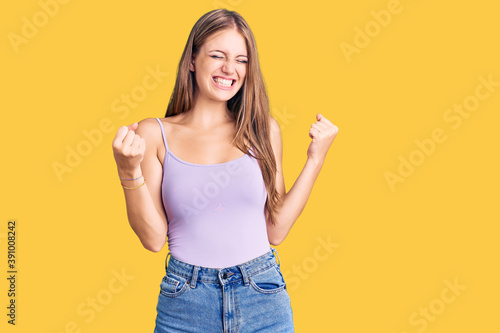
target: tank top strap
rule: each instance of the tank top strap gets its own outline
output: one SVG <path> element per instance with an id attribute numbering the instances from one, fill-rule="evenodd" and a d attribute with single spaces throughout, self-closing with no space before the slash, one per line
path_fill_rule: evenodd
<path id="1" fill-rule="evenodd" d="M 166 150 L 167 153 L 169 150 L 167 142 L 165 133 L 164 128 L 162 122 L 159 118 L 155 118 L 158 122 L 160 125 L 163 139 Z"/>

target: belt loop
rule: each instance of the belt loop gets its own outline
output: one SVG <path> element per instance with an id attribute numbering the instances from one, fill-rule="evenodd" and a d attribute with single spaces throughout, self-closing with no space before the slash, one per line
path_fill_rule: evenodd
<path id="1" fill-rule="evenodd" d="M 168 264 L 168 259 L 170 255 L 170 252 L 168 252 L 168 253 L 165 260 L 165 270 L 167 270 Z"/>
<path id="2" fill-rule="evenodd" d="M 200 266 L 194 266 L 193 271 L 193 273 L 191 279 L 190 286 L 191 288 L 195 288 L 197 279 L 198 273 Z"/>
<path id="3" fill-rule="evenodd" d="M 244 265 L 238 265 L 239 270 L 240 269 L 242 276 L 245 287 L 246 286 L 249 284 L 249 281 L 247 273 L 245 268 Z"/>
<path id="4" fill-rule="evenodd" d="M 273 253 L 277 259 L 278 260 L 277 262 L 279 268 L 280 266 L 280 259 L 276 249 L 271 247 L 271 249 Z"/>

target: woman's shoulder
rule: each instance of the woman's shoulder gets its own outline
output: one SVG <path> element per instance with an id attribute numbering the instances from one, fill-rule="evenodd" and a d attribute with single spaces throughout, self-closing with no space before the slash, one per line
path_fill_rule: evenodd
<path id="1" fill-rule="evenodd" d="M 160 129 L 159 124 L 156 118 L 150 117 L 151 118 L 146 118 L 141 120 L 138 122 L 138 126 L 136 132 L 140 132 L 145 131 L 149 132 L 154 130 L 156 127 L 159 131 Z M 161 118 L 157 118 L 160 119 L 161 121 Z"/>
<path id="2" fill-rule="evenodd" d="M 168 116 L 168 117 L 158 118 L 166 129 L 169 127 L 171 127 L 180 124 L 184 118 L 185 114 L 181 113 L 180 114 Z M 157 122 L 156 119 L 155 122 Z M 153 119 L 155 118 L 150 118 Z"/>
<path id="3" fill-rule="evenodd" d="M 152 118 L 146 118 L 139 121 L 135 132 L 142 137 L 149 143 L 156 143 L 160 141 L 162 137 L 160 124 L 158 122 L 156 118 L 150 117 Z M 159 118 L 161 122 L 161 118 Z"/>
<path id="4" fill-rule="evenodd" d="M 160 129 L 160 125 L 157 120 L 159 120 L 164 128 L 169 127 L 170 124 L 174 124 L 179 122 L 180 118 L 178 114 L 174 116 L 164 117 L 163 118 L 159 117 L 151 117 L 143 119 L 138 122 L 139 125 L 138 128 L 140 127 L 144 129 L 145 130 L 153 130 L 153 128 L 158 128 L 159 131 Z"/>
<path id="5" fill-rule="evenodd" d="M 277 120 L 270 115 L 269 116 L 269 127 L 271 136 L 271 140 L 274 141 L 276 138 L 281 136 L 281 131 L 280 126 Z"/>
<path id="6" fill-rule="evenodd" d="M 282 142 L 280 125 L 279 125 L 278 121 L 271 116 L 269 116 L 270 139 L 271 146 L 272 146 L 274 151 L 276 152 L 280 152 L 282 148 Z"/>
<path id="7" fill-rule="evenodd" d="M 135 132 L 147 140 L 157 142 L 161 141 L 162 135 L 162 128 L 165 133 L 171 133 L 175 126 L 179 124 L 179 123 L 182 118 L 182 114 L 162 118 L 158 117 L 154 118 L 155 117 L 146 118 L 138 122 L 138 126 Z"/>

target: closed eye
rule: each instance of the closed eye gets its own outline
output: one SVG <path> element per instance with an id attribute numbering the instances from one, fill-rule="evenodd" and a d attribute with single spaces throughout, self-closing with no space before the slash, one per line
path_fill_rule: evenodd
<path id="1" fill-rule="evenodd" d="M 223 57 L 215 55 L 213 55 L 209 56 L 215 59 L 223 59 Z M 246 64 L 249 62 L 245 60 L 237 60 L 238 62 Z"/>

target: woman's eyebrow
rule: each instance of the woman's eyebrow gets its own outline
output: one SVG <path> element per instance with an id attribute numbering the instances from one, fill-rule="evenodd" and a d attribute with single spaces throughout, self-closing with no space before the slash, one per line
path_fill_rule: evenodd
<path id="1" fill-rule="evenodd" d="M 225 54 L 227 53 L 221 50 L 216 49 L 214 50 L 210 50 L 209 52 L 215 51 L 216 52 L 220 52 L 224 54 Z M 237 57 L 244 56 L 242 57 L 247 57 L 247 55 L 242 54 L 237 56 Z"/>

